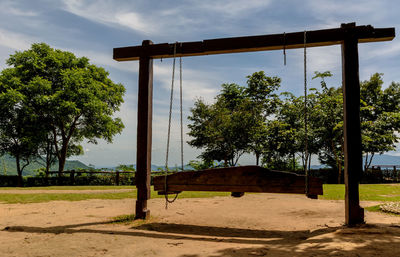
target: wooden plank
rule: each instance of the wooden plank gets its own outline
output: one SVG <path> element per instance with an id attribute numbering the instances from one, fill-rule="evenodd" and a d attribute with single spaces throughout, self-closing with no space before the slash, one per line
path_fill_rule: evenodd
<path id="1" fill-rule="evenodd" d="M 176 57 L 193 56 L 216 54 L 245 52 L 258 51 L 277 50 L 285 48 L 287 49 L 304 48 L 304 32 L 293 32 L 291 33 L 251 36 L 224 38 L 192 42 L 178 42 L 176 49 Z M 155 59 L 158 58 L 170 58 L 174 56 L 174 47 L 175 43 L 162 43 L 159 44 L 114 48 L 113 54 L 113 58 L 118 61 L 124 61 L 137 60 L 143 55 L 148 55 Z M 307 47 L 327 46 L 341 44 L 345 37 L 345 30 L 342 28 L 307 31 Z M 392 40 L 395 35 L 395 28 L 374 28 L 369 25 L 367 26 L 357 26 L 354 31 L 355 35 L 360 43 Z"/>
<path id="2" fill-rule="evenodd" d="M 135 219 L 148 219 L 150 216 L 150 212 L 147 208 L 147 200 L 150 199 L 151 187 L 150 188 L 151 158 L 152 132 L 152 109 L 153 87 L 153 59 L 146 55 L 140 56 L 139 68 L 138 108 L 137 144 L 137 171 L 135 177 L 137 192 L 136 210 Z M 146 40 L 141 44 L 145 47 L 151 45 L 152 41 Z"/>
<path id="3" fill-rule="evenodd" d="M 194 171 L 180 172 L 167 176 L 167 191 L 216 191 L 239 192 L 254 192 L 277 193 L 290 193 L 305 194 L 305 181 L 304 176 L 288 172 L 273 171 L 257 166 L 241 166 L 239 167 L 234 167 L 204 170 L 200 171 Z M 322 195 L 323 191 L 322 186 L 322 182 L 320 179 L 311 177 L 309 183 L 311 195 Z M 154 190 L 159 191 L 165 191 L 164 176 L 153 177 Z"/>
<path id="4" fill-rule="evenodd" d="M 342 85 L 344 105 L 343 103 L 344 113 L 344 146 L 345 168 L 345 223 L 350 226 L 362 223 L 364 223 L 364 214 L 363 210 L 359 205 L 359 182 L 362 172 L 362 150 L 361 139 L 360 116 L 360 93 L 359 72 L 358 49 L 358 44 L 354 26 L 347 26 L 343 25 L 346 35 L 342 45 L 342 77 L 343 81 Z"/>

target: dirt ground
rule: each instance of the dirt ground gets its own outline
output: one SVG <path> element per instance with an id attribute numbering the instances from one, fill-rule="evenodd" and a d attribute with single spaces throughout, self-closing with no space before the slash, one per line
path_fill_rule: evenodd
<path id="1" fill-rule="evenodd" d="M 134 199 L 114 200 L 91 200 L 75 202 L 62 201 L 28 204 L 0 204 L 0 256 L 132 256 L 164 256 L 194 257 L 207 256 L 212 257 L 229 256 L 400 256 L 400 217 L 372 212 L 366 212 L 367 224 L 357 228 L 347 228 L 342 226 L 344 221 L 344 201 L 312 200 L 300 195 L 266 194 L 248 194 L 241 198 L 222 197 L 195 199 L 179 199 L 165 210 L 165 203 L 163 199 L 153 199 L 148 202 L 153 217 L 147 222 L 137 221 L 127 224 L 109 224 L 110 218 L 120 215 L 133 213 L 134 207 Z M 363 206 L 377 203 L 363 202 Z"/>

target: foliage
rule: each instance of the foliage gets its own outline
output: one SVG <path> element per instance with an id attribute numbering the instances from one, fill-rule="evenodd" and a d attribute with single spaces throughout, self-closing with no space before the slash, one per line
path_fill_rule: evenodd
<path id="1" fill-rule="evenodd" d="M 9 175 L 17 175 L 17 169 L 16 162 L 15 158 L 7 154 L 0 156 L 0 161 L 2 172 L 3 170 L 4 166 L 7 171 L 8 176 Z M 24 168 L 22 176 L 32 176 L 36 174 L 36 170 L 40 169 L 44 169 L 44 173 L 46 169 L 46 167 L 42 160 L 40 159 L 32 159 L 32 160 L 29 165 Z M 83 163 L 79 161 L 75 160 L 67 160 L 65 164 L 65 170 L 76 170 L 81 169 L 85 170 L 89 169 L 89 167 Z M 56 161 L 50 168 L 50 170 L 54 171 L 58 169 L 58 162 Z"/>
<path id="2" fill-rule="evenodd" d="M 247 112 L 249 105 L 244 96 L 243 88 L 235 84 L 223 84 L 221 94 L 217 96 L 215 104 L 207 105 L 200 98 L 195 102 L 195 106 L 191 109 L 192 115 L 187 118 L 193 123 L 188 125 L 190 130 L 189 135 L 194 138 L 187 143 L 192 146 L 205 149 L 199 158 L 207 162 L 223 161 L 225 166 L 235 166 L 241 155 L 247 151 L 247 142 L 250 132 L 246 117 L 252 116 Z"/>
<path id="3" fill-rule="evenodd" d="M 246 152 L 255 153 L 257 165 L 265 146 L 264 144 L 267 131 L 265 124 L 266 119 L 275 111 L 279 102 L 279 99 L 275 92 L 280 86 L 280 79 L 276 77 L 267 77 L 263 71 L 260 71 L 248 76 L 247 87 L 243 87 L 236 84 L 222 84 L 222 88 L 220 93 L 215 99 L 215 103 L 211 104 L 207 104 L 199 98 L 191 110 L 192 115 L 187 118 L 193 123 L 188 125 L 190 130 L 189 134 L 193 139 L 188 142 L 193 147 L 205 149 L 199 157 L 205 163 L 212 164 L 215 160 L 219 162 L 223 162 L 225 166 L 233 166 L 237 165 L 239 158 Z"/>
<path id="4" fill-rule="evenodd" d="M 129 165 L 123 164 L 118 165 L 115 169 L 118 171 L 135 171 L 135 169 L 133 165 L 134 164 Z"/>
<path id="5" fill-rule="evenodd" d="M 221 167 L 221 164 L 215 161 L 205 160 L 191 160 L 188 165 L 195 170 L 202 170 L 206 169 L 213 168 Z"/>
<path id="6" fill-rule="evenodd" d="M 110 143 L 114 135 L 121 132 L 123 128 L 122 121 L 118 118 L 113 118 L 113 114 L 119 109 L 125 89 L 122 85 L 113 83 L 108 77 L 108 73 L 104 69 L 91 64 L 86 57 L 77 58 L 73 53 L 54 49 L 43 43 L 32 45 L 31 49 L 13 54 L 6 62 L 11 67 L 2 71 L 1 78 L 1 85 L 6 88 L 9 100 L 9 110 L 17 114 L 9 117 L 17 117 L 18 111 L 22 110 L 28 120 L 16 119 L 20 123 L 13 126 L 26 128 L 18 138 L 24 139 L 26 133 L 34 133 L 33 128 L 39 128 L 43 132 L 36 135 L 46 134 L 46 138 L 38 140 L 42 143 L 40 154 L 48 156 L 56 155 L 58 160 L 59 172 L 63 171 L 66 159 L 69 156 L 83 153 L 79 143 L 85 139 L 92 143 L 97 143 L 97 139 L 101 138 Z M 23 148 L 32 155 L 37 145 L 36 143 Z M 33 142 L 29 140 L 20 140 L 20 145 Z M 13 105 L 22 108 L 16 109 Z"/>
<path id="7" fill-rule="evenodd" d="M 22 173 L 24 169 L 33 159 L 45 134 L 43 128 L 41 117 L 35 111 L 34 106 L 36 102 L 32 94 L 31 89 L 36 87 L 37 83 L 41 83 L 40 79 L 36 78 L 28 83 L 24 83 L 17 75 L 16 69 L 10 68 L 2 71 L 0 75 L 0 117 L 2 117 L 0 120 L 0 155 L 7 153 L 15 157 L 17 172 L 20 179 L 18 183 L 22 184 Z"/>
<path id="8" fill-rule="evenodd" d="M 395 145 L 399 140 L 397 133 L 400 128 L 400 86 L 393 82 L 387 89 L 382 90 L 383 81 L 382 78 L 382 74 L 376 73 L 371 76 L 369 80 L 361 82 L 361 88 L 360 92 L 361 96 L 361 109 L 360 107 L 363 149 L 366 156 L 364 166 L 365 171 L 370 166 L 373 157 L 376 153 L 381 154 L 388 151 L 395 150 Z"/>
<path id="9" fill-rule="evenodd" d="M 189 126 L 191 139 L 188 144 L 203 150 L 200 163 L 211 165 L 214 160 L 223 161 L 226 166 L 236 166 L 240 156 L 245 152 L 252 153 L 256 156 L 257 164 L 260 157 L 263 166 L 274 169 L 293 170 L 298 168 L 298 161 L 302 162 L 303 168 L 310 165 L 311 156 L 316 155 L 321 163 L 329 166 L 337 171 L 338 182 L 341 183 L 344 160 L 343 117 L 343 96 L 341 87 L 331 87 L 327 85 L 326 79 L 332 76 L 331 71 L 315 72 L 313 79 L 320 79 L 321 89 L 312 88 L 307 96 L 306 106 L 304 96 L 297 97 L 285 91 L 278 96 L 275 92 L 279 89 L 280 79 L 276 77 L 268 77 L 262 72 L 257 72 L 247 77 L 247 87 L 243 87 L 236 84 L 223 84 L 221 91 L 217 96 L 213 104 L 207 104 L 199 98 L 191 110 L 192 114 L 188 119 L 192 122 Z M 361 91 L 360 112 L 362 135 L 362 145 L 365 158 L 364 170 L 368 168 L 374 155 L 394 150 L 399 138 L 396 133 L 400 128 L 400 83 L 393 83 L 386 89 L 382 89 L 382 74 L 375 73 L 369 80 L 360 83 Z M 307 114 L 307 133 L 305 129 L 305 114 Z M 305 142 L 307 138 L 307 152 Z"/>

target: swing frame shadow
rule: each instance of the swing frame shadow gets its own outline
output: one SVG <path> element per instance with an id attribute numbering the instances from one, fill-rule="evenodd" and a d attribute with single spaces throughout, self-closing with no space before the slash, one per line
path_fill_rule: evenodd
<path id="1" fill-rule="evenodd" d="M 151 216 L 146 202 L 150 197 L 151 149 L 152 139 L 152 109 L 153 87 L 153 59 L 231 53 L 263 51 L 315 47 L 334 45 L 341 45 L 342 53 L 342 79 L 344 120 L 345 190 L 345 225 L 350 226 L 364 223 L 364 211 L 359 204 L 359 183 L 362 167 L 361 126 L 359 122 L 353 121 L 360 121 L 360 106 L 359 102 L 360 96 L 358 43 L 389 41 L 395 37 L 395 28 L 375 28 L 370 25 L 364 26 L 358 26 L 354 23 L 341 24 L 341 28 L 307 31 L 307 42 L 304 44 L 304 31 L 300 32 L 266 35 L 226 38 L 215 39 L 192 42 L 187 42 L 155 44 L 149 40 L 144 40 L 141 46 L 132 46 L 113 49 L 113 59 L 120 61 L 126 61 L 139 60 L 137 149 L 137 161 L 136 184 L 138 193 L 136 203 L 136 219 L 147 219 Z"/>

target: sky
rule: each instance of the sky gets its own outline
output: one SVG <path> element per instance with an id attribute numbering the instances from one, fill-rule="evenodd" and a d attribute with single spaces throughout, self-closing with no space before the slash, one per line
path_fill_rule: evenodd
<path id="1" fill-rule="evenodd" d="M 159 1 L 142 0 L 0 0 L 0 69 L 6 68 L 6 61 L 10 54 L 29 49 L 32 43 L 44 42 L 55 48 L 72 52 L 77 56 L 87 56 L 92 63 L 105 68 L 114 82 L 123 84 L 127 90 L 120 111 L 114 115 L 122 118 L 125 128 L 121 134 L 115 136 L 113 143 L 108 144 L 100 139 L 97 145 L 83 142 L 85 155 L 72 158 L 97 167 L 110 167 L 115 165 L 136 163 L 137 94 L 138 61 L 118 62 L 112 59 L 113 48 L 138 45 L 144 40 L 150 39 L 155 43 L 170 43 L 228 37 L 283 33 L 320 29 L 339 28 L 341 23 L 355 22 L 359 25 L 371 25 L 377 27 L 400 27 L 400 1 L 390 0 L 364 0 L 360 1 L 326 0 L 168 0 Z M 303 68 L 304 57 L 302 49 L 286 50 L 287 66 L 283 65 L 283 51 L 276 51 L 215 55 L 183 58 L 183 101 L 185 141 L 190 140 L 187 134 L 188 116 L 195 100 L 200 97 L 210 104 L 218 93 L 222 83 L 235 83 L 246 86 L 246 76 L 262 69 L 269 76 L 279 76 L 282 80 L 280 91 L 288 91 L 298 96 L 302 94 L 304 81 Z M 154 90 L 152 164 L 164 165 L 167 136 L 169 99 L 172 71 L 172 59 L 154 60 Z M 389 42 L 359 44 L 360 80 L 367 80 L 375 72 L 384 73 L 385 88 L 393 81 L 400 82 L 400 41 L 396 38 Z M 328 86 L 341 86 L 341 52 L 340 45 L 307 49 L 307 73 L 308 87 L 319 87 L 319 81 L 311 79 L 315 71 L 332 71 L 333 77 L 326 80 Z M 180 163 L 179 108 L 178 90 L 175 90 L 171 137 L 170 166 Z M 185 143 L 184 150 L 185 163 L 196 158 L 200 154 L 200 150 L 192 148 Z M 244 156 L 238 163 L 245 164 L 255 164 L 254 156 Z M 397 151 L 389 154 L 400 155 Z"/>

